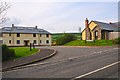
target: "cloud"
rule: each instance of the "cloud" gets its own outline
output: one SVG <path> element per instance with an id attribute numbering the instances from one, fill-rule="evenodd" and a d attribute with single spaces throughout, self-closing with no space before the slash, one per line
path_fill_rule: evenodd
<path id="1" fill-rule="evenodd" d="M 3 25 L 7 26 L 11 26 L 13 24 L 17 25 L 21 23 L 21 20 L 19 18 L 15 17 L 9 18 L 8 16 L 6 23 Z"/>
<path id="2" fill-rule="evenodd" d="M 46 29 L 47 30 L 51 32 L 65 32 L 63 31 L 70 32 L 78 32 L 79 27 L 81 27 L 83 31 L 85 25 L 84 21 L 86 17 L 90 20 L 96 20 L 110 22 L 117 21 L 117 3 L 109 3 L 105 2 L 101 3 L 89 2 L 13 2 L 11 7 L 8 11 L 8 14 L 7 14 L 10 20 L 8 20 L 7 25 L 11 25 L 13 23 L 17 25 L 24 26 L 28 27 L 27 26 L 31 27 L 36 25 L 40 28 Z"/>
<path id="3" fill-rule="evenodd" d="M 13 0 L 11 1 L 20 2 L 118 2 L 120 0 L 99 0 L 101 1 L 97 0 Z M 5 1 L 9 2 L 11 0 L 3 0 L 1 1 Z"/>

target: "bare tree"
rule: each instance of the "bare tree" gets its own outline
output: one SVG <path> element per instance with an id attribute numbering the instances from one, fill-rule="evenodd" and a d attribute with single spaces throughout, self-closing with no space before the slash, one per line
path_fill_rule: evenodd
<path id="1" fill-rule="evenodd" d="M 10 8 L 11 5 L 9 3 L 5 2 L 0 2 L 0 27 L 3 27 L 3 22 L 4 24 L 7 18 L 6 13 L 7 13 L 7 9 Z"/>

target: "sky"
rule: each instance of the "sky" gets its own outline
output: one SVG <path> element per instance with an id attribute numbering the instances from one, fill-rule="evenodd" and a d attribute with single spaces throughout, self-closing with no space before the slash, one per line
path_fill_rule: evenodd
<path id="1" fill-rule="evenodd" d="M 105 0 L 101 2 L 97 2 L 93 0 L 91 1 L 86 1 L 80 0 L 82 1 L 77 0 L 71 1 L 66 0 L 62 1 L 56 0 L 58 1 L 52 0 L 48 0 L 50 1 L 44 0 L 45 1 L 40 0 L 38 1 L 33 0 L 25 1 L 20 0 L 14 1 L 16 0 L 12 0 L 10 1 L 11 7 L 8 9 L 7 14 L 7 22 L 3 25 L 7 27 L 12 25 L 13 24 L 17 26 L 29 27 L 33 27 L 37 25 L 38 27 L 39 28 L 44 29 L 52 33 L 71 32 L 79 32 L 79 27 L 83 28 L 82 29 L 82 31 L 85 27 L 85 19 L 88 18 L 89 22 L 92 20 L 104 22 L 110 23 L 108 22 L 118 22 L 118 1 L 120 0 L 114 0 L 114 3 L 113 0 L 109 0 L 109 2 Z"/>

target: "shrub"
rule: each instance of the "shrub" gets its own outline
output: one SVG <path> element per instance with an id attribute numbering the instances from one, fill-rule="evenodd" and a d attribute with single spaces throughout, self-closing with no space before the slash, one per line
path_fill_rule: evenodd
<path id="1" fill-rule="evenodd" d="M 3 44 L 2 47 L 2 61 L 8 60 L 9 59 L 13 57 L 15 57 L 15 55 L 14 50 L 10 49 L 9 49 L 7 45 Z"/>
<path id="2" fill-rule="evenodd" d="M 119 37 L 115 39 L 114 38 L 113 43 L 118 44 L 120 44 L 120 37 Z"/>
<path id="3" fill-rule="evenodd" d="M 64 35 L 56 39 L 56 45 L 62 45 L 66 43 L 74 40 L 74 35 L 72 34 L 64 34 Z"/>
<path id="4" fill-rule="evenodd" d="M 52 46 L 55 46 L 56 44 L 56 42 L 52 43 Z"/>

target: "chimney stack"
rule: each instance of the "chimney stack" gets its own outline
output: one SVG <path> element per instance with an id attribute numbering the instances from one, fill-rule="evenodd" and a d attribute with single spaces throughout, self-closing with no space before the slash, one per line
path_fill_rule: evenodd
<path id="1" fill-rule="evenodd" d="M 86 29 L 88 26 L 88 19 L 86 17 L 85 24 Z"/>
<path id="2" fill-rule="evenodd" d="M 12 24 L 12 27 L 14 27 L 14 24 Z"/>
<path id="3" fill-rule="evenodd" d="M 37 26 L 34 27 L 37 29 Z"/>
<path id="4" fill-rule="evenodd" d="M 108 24 L 113 24 L 111 22 Z"/>

